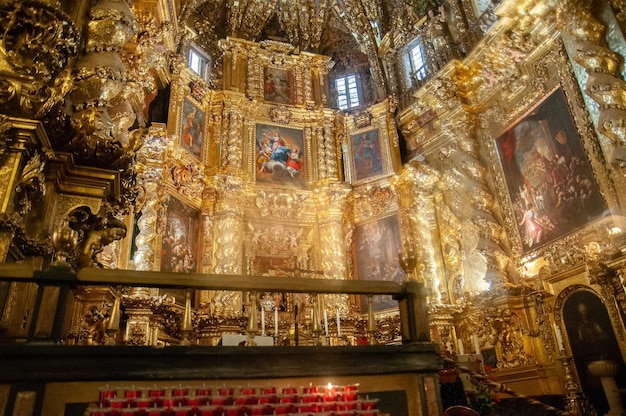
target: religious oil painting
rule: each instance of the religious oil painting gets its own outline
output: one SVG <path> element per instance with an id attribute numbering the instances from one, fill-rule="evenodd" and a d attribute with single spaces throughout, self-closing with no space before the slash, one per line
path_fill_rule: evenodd
<path id="1" fill-rule="evenodd" d="M 188 273 L 197 271 L 197 248 L 199 219 L 198 211 L 190 207 L 173 197 L 170 197 L 167 205 L 166 224 L 162 239 L 161 254 L 161 271 L 167 271 Z"/>
<path id="2" fill-rule="evenodd" d="M 560 89 L 556 89 L 524 116 L 500 135 L 496 140 L 499 155 L 523 246 L 525 252 L 558 239 L 570 233 L 603 215 L 606 205 L 600 191 L 569 109 L 564 92 Z"/>
<path id="3" fill-rule="evenodd" d="M 181 146 L 187 150 L 197 158 L 201 159 L 203 139 L 204 121 L 204 113 L 195 105 L 186 98 L 183 103 L 182 129 L 181 134 Z"/>
<path id="4" fill-rule="evenodd" d="M 303 135 L 301 130 L 277 126 L 257 124 L 256 129 L 256 182 L 261 183 L 292 186 L 301 188 L 305 187 L 305 157 L 303 145 Z"/>
<path id="5" fill-rule="evenodd" d="M 355 242 L 356 270 L 357 278 L 361 280 L 378 280 L 391 281 L 401 284 L 405 278 L 405 274 L 400 265 L 399 258 L 401 250 L 401 243 L 398 218 L 394 215 L 357 225 L 355 232 Z M 388 295 L 375 295 L 373 299 L 374 309 L 378 311 L 395 307 L 399 304 Z M 362 298 L 362 306 L 366 308 L 366 300 Z"/>
<path id="6" fill-rule="evenodd" d="M 274 103 L 287 104 L 292 104 L 295 102 L 291 85 L 291 76 L 289 70 L 267 67 L 265 70 L 263 88 L 265 101 L 269 101 Z"/>
<path id="7" fill-rule="evenodd" d="M 368 131 L 352 135 L 352 150 L 353 160 L 354 178 L 356 182 L 383 174 L 383 167 L 381 157 L 381 150 L 378 133 L 377 129 Z"/>
<path id="8" fill-rule="evenodd" d="M 601 298 L 589 290 L 576 290 L 564 302 L 562 311 L 565 329 L 583 391 L 601 415 L 609 411 L 609 407 L 599 378 L 592 375 L 588 368 L 589 364 L 595 361 L 602 360 L 614 361 L 618 366 L 619 370 L 615 379 L 620 389 L 626 387 L 626 370 L 607 309 Z"/>

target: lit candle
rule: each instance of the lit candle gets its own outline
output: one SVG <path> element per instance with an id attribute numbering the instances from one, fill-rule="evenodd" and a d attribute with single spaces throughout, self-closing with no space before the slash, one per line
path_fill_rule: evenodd
<path id="1" fill-rule="evenodd" d="M 325 334 L 327 338 L 329 334 L 328 329 L 328 321 L 327 312 L 324 308 L 324 320 Z"/>
<path id="2" fill-rule="evenodd" d="M 557 344 L 560 351 L 564 351 L 564 347 L 562 335 L 561 331 L 558 325 L 554 324 L 555 333 L 557 341 Z"/>
<path id="3" fill-rule="evenodd" d="M 464 355 L 464 347 L 463 342 L 461 338 L 459 338 L 457 339 L 458 353 L 460 355 Z"/>
<path id="4" fill-rule="evenodd" d="M 338 337 L 341 337 L 341 330 L 340 325 L 341 327 L 340 318 L 340 313 L 338 308 L 336 311 L 337 333 Z"/>
<path id="5" fill-rule="evenodd" d="M 274 322 L 275 326 L 274 335 L 276 338 L 278 335 L 278 324 L 279 326 L 278 319 L 278 308 L 275 308 L 274 311 Z"/>
<path id="6" fill-rule="evenodd" d="M 262 336 L 265 336 L 265 312 L 264 308 L 261 308 L 261 328 Z"/>
<path id="7" fill-rule="evenodd" d="M 480 347 L 480 345 L 478 337 L 476 334 L 473 334 L 473 341 L 476 355 L 477 354 L 481 354 Z"/>

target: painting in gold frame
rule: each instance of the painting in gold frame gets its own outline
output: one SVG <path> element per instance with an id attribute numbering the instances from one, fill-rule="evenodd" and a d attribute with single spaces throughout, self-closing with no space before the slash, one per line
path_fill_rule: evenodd
<path id="1" fill-rule="evenodd" d="M 525 252 L 556 240 L 602 216 L 606 209 L 606 205 L 592 171 L 590 163 L 583 148 L 579 134 L 568 106 L 564 92 L 560 87 L 550 93 L 497 137 L 496 144 L 508 191 L 523 247 Z"/>
<path id="2" fill-rule="evenodd" d="M 202 152 L 204 128 L 204 112 L 188 99 L 184 99 L 183 103 L 182 114 L 181 145 L 184 149 L 188 150 L 193 156 L 200 160 Z"/>
<path id="3" fill-rule="evenodd" d="M 161 260 L 160 271 L 167 271 L 187 273 L 195 272 L 197 268 L 198 235 L 199 229 L 199 213 L 196 209 L 192 208 L 175 198 L 170 196 L 167 203 L 166 220 L 165 232 L 163 232 L 161 248 Z"/>
<path id="4" fill-rule="evenodd" d="M 405 273 L 400 265 L 399 257 L 401 250 L 400 227 L 396 214 L 357 225 L 355 232 L 355 251 L 356 277 L 360 280 L 382 280 L 393 281 L 400 284 L 405 280 Z M 397 307 L 397 302 L 387 295 L 375 295 L 373 299 L 374 310 L 377 311 Z"/>
<path id="5" fill-rule="evenodd" d="M 352 164 L 354 175 L 354 180 L 357 182 L 374 177 L 384 174 L 384 172 L 381 154 L 381 148 L 378 131 L 379 130 L 375 129 L 357 133 L 351 136 L 351 144 Z"/>
<path id="6" fill-rule="evenodd" d="M 292 78 L 289 70 L 269 67 L 266 67 L 264 72 L 263 89 L 263 96 L 265 101 L 281 104 L 291 105 L 295 102 L 294 97 L 294 91 L 292 87 Z"/>
<path id="7" fill-rule="evenodd" d="M 262 124 L 256 124 L 256 179 L 257 183 L 292 186 L 300 188 L 304 188 L 306 184 L 305 171 L 306 154 L 304 150 L 303 135 L 302 130 L 278 126 Z"/>

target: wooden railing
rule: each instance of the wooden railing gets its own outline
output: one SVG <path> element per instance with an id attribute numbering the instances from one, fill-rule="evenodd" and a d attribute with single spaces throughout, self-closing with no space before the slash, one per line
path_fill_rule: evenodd
<path id="1" fill-rule="evenodd" d="M 68 267 L 58 266 L 39 271 L 27 265 L 15 264 L 0 264 L 0 281 L 31 282 L 38 284 L 38 290 L 28 339 L 32 340 L 46 287 L 56 287 L 60 289 L 49 340 L 53 343 L 59 343 L 62 335 L 63 319 L 66 315 L 66 303 L 71 290 L 79 286 L 144 287 L 173 288 L 186 290 L 185 305 L 181 330 L 183 337 L 183 344 L 188 343 L 188 336 L 191 331 L 191 291 L 196 290 L 227 290 L 234 291 L 324 294 L 339 294 L 364 295 L 368 297 L 368 333 L 371 333 L 370 340 L 374 339 L 373 333 L 376 329 L 372 300 L 373 295 L 390 295 L 398 301 L 403 343 L 429 341 L 429 335 L 426 292 L 425 284 L 414 281 L 406 281 L 402 285 L 388 281 L 374 281 L 256 276 L 189 273 L 119 270 L 88 268 L 75 272 Z M 120 318 L 121 290 L 115 290 L 116 298 L 112 308 L 107 326 L 107 333 L 109 340 L 115 340 Z"/>

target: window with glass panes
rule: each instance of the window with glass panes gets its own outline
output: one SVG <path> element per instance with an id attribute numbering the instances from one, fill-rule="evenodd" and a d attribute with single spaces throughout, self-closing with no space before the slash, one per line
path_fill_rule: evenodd
<path id="1" fill-rule="evenodd" d="M 209 60 L 203 55 L 196 50 L 191 47 L 189 55 L 189 65 L 190 69 L 200 75 L 203 79 L 208 80 L 209 71 L 208 66 L 209 68 Z"/>
<path id="2" fill-rule="evenodd" d="M 409 49 L 409 56 L 411 67 L 411 77 L 417 80 L 421 80 L 426 77 L 426 69 L 423 49 L 422 44 L 420 39 Z"/>
<path id="3" fill-rule="evenodd" d="M 345 110 L 360 106 L 359 94 L 356 74 L 351 74 L 341 77 L 335 79 L 335 86 L 337 93 L 337 104 L 340 109 Z"/>

